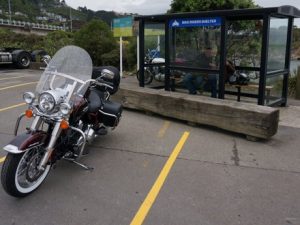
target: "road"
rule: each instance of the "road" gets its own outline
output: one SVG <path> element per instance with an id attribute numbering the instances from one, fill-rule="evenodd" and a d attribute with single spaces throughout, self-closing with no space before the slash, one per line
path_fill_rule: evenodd
<path id="1" fill-rule="evenodd" d="M 269 141 L 257 142 L 250 142 L 240 135 L 205 126 L 189 126 L 183 122 L 157 116 L 150 116 L 139 112 L 125 110 L 119 126 L 107 135 L 99 138 L 90 146 L 90 154 L 81 160 L 88 165 L 94 167 L 94 171 L 86 171 L 73 164 L 61 160 L 51 172 L 42 186 L 34 193 L 23 199 L 17 199 L 7 195 L 0 185 L 0 224 L 7 225 L 113 225 L 124 224 L 183 225 L 187 224 L 202 225 L 269 225 L 300 224 L 300 150 L 300 127 L 290 123 L 281 123 L 278 133 Z M 17 116 L 26 109 L 22 99 L 23 92 L 33 90 L 42 71 L 26 70 L 2 70 L 0 72 L 0 143 L 2 147 L 13 138 L 13 130 Z M 6 152 L 0 151 L 0 163 Z"/>

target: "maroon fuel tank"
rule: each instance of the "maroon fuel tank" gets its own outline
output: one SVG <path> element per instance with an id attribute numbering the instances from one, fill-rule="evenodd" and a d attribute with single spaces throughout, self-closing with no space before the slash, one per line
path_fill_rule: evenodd
<path id="1" fill-rule="evenodd" d="M 88 108 L 88 104 L 87 100 L 83 97 L 79 96 L 75 96 L 73 100 L 74 101 L 73 110 L 70 116 L 70 121 L 74 121 L 74 122 L 78 120 L 87 112 Z"/>

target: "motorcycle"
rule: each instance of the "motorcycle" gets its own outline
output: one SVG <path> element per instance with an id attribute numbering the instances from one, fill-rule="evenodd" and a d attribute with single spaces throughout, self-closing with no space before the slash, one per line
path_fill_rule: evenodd
<path id="1" fill-rule="evenodd" d="M 37 85 L 35 93 L 31 92 L 24 93 L 23 98 L 28 105 L 28 109 L 20 115 L 16 123 L 15 130 L 15 138 L 3 148 L 7 153 L 1 172 L 1 182 L 5 191 L 9 194 L 16 197 L 23 197 L 33 192 L 40 186 L 47 176 L 52 166 L 54 166 L 58 160 L 63 159 L 74 163 L 88 170 L 93 168 L 79 162 L 80 158 L 84 155 L 88 154 L 87 144 L 91 143 L 97 136 L 106 134 L 108 130 L 113 129 L 118 125 L 121 118 L 122 110 L 121 104 L 110 101 L 110 96 L 118 90 L 120 79 L 119 71 L 110 67 L 102 68 L 93 75 L 95 79 L 91 79 L 93 69 L 92 65 L 92 61 L 88 53 L 84 50 L 75 46 L 66 46 L 59 50 L 50 61 L 42 75 Z M 25 117 L 33 119 L 31 126 L 24 133 L 17 135 L 21 119 Z"/>
<path id="2" fill-rule="evenodd" d="M 148 85 L 148 84 L 152 83 L 153 79 L 157 80 L 158 81 L 164 81 L 165 77 L 164 66 L 160 65 L 152 65 L 150 66 L 144 67 L 144 84 Z M 161 64 L 165 63 L 165 59 L 160 57 L 159 56 L 159 51 L 157 50 L 158 49 L 150 51 L 148 48 L 148 51 L 145 57 L 145 62 L 144 60 L 145 65 L 150 64 Z M 140 80 L 139 73 L 139 71 L 137 71 L 137 79 Z"/>

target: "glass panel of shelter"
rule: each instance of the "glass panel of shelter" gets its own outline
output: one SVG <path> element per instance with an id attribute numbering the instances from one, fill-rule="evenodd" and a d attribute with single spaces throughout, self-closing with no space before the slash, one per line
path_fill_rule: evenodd
<path id="1" fill-rule="evenodd" d="M 165 24 L 161 23 L 145 22 L 144 29 L 144 51 L 145 57 L 144 64 L 145 62 L 144 71 L 144 84 L 149 87 L 156 88 L 163 88 L 164 86 L 165 74 L 164 70 L 165 60 Z"/>
<path id="2" fill-rule="evenodd" d="M 171 89 L 174 90 L 186 93 L 208 95 L 208 96 L 217 97 L 218 77 L 219 64 L 220 56 L 220 25 L 215 26 L 201 25 L 201 19 L 205 22 L 205 18 L 192 19 L 189 20 L 179 19 L 179 24 L 181 21 L 181 25 L 174 26 L 177 20 L 170 21 L 170 70 L 170 75 Z M 185 22 L 193 22 L 195 21 L 200 23 L 191 26 L 186 26 L 182 25 Z"/>
<path id="3" fill-rule="evenodd" d="M 286 49 L 287 44 L 288 24 L 288 18 L 280 18 L 270 17 L 270 28 L 269 35 L 268 54 L 267 69 L 266 82 L 266 88 L 265 103 L 266 105 L 271 104 L 281 99 L 282 97 L 283 84 L 284 76 L 288 76 L 288 71 L 284 72 L 286 68 L 285 69 Z"/>
<path id="4" fill-rule="evenodd" d="M 237 98 L 238 101 L 250 102 L 257 103 L 259 85 L 261 57 L 262 35 L 262 30 L 263 24 L 262 20 L 256 19 L 258 20 L 239 20 L 229 21 L 228 26 L 226 47 L 227 57 L 226 55 L 227 63 L 225 77 L 225 98 L 229 99 L 233 99 Z M 235 69 L 235 72 L 231 71 L 232 65 Z M 243 97 L 241 101 L 241 96 Z"/>

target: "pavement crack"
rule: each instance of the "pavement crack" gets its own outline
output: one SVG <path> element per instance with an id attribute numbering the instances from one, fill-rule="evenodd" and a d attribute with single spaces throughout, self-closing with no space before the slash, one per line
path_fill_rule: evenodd
<path id="1" fill-rule="evenodd" d="M 124 152 L 134 153 L 146 155 L 155 156 L 166 158 L 170 157 L 167 155 L 156 154 L 154 153 L 140 152 L 127 149 L 116 148 L 108 147 L 100 146 L 90 145 L 89 147 L 95 148 L 99 148 L 107 150 L 119 151 Z"/>
<path id="2" fill-rule="evenodd" d="M 137 154 L 147 155 L 151 156 L 155 156 L 164 158 L 168 158 L 170 156 L 168 155 L 163 155 L 151 153 L 134 151 L 133 150 L 117 148 L 108 147 L 91 145 L 89 147 L 95 148 L 98 149 L 110 150 L 114 151 L 127 152 Z M 248 169 L 259 170 L 275 172 L 288 173 L 300 175 L 300 172 L 298 171 L 289 170 L 281 169 L 274 169 L 270 168 L 258 167 L 249 166 L 239 165 L 239 168 Z M 215 162 L 188 158 L 178 156 L 177 160 L 181 160 L 193 162 L 196 162 L 204 164 L 207 164 L 219 166 L 225 167 L 223 166 L 230 167 L 236 167 L 236 165 L 233 165 L 225 163 Z"/>
<path id="3" fill-rule="evenodd" d="M 233 159 L 235 166 L 239 166 L 240 164 L 239 165 L 240 160 L 238 152 L 236 140 L 234 138 L 233 142 L 234 140 L 233 150 L 232 148 L 233 156 L 231 158 L 232 161 Z"/>

